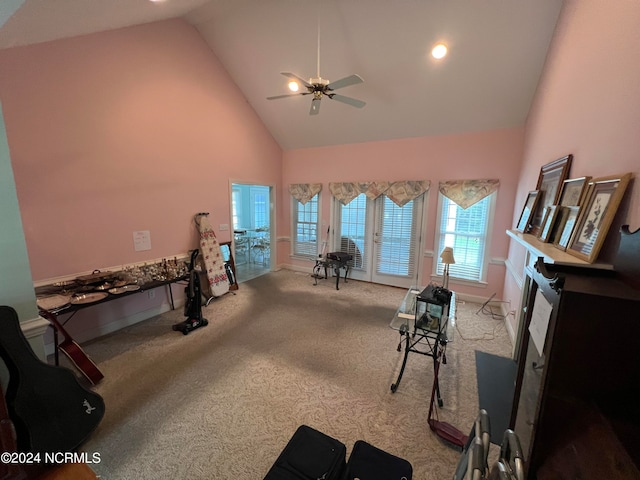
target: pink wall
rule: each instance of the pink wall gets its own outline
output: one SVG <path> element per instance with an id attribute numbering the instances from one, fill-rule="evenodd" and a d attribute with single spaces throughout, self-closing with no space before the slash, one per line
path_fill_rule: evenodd
<path id="1" fill-rule="evenodd" d="M 515 207 L 523 203 L 527 192 L 535 187 L 540 168 L 543 164 L 570 153 L 574 155 L 570 177 L 590 176 L 597 177 L 632 172 L 637 178 L 640 166 L 640 96 L 637 89 L 640 84 L 640 3 L 636 1 L 603 2 L 599 0 L 566 0 L 548 55 L 545 67 L 526 126 L 523 168 L 518 185 Z M 632 230 L 640 228 L 640 189 L 636 179 L 631 185 L 620 211 L 617 224 L 628 223 Z M 514 299 L 519 294 L 512 279 L 507 277 L 503 298 Z M 608 244 L 616 244 L 617 228 L 611 227 Z M 520 211 L 516 208 L 513 219 Z M 522 249 L 517 245 L 511 249 Z"/>
<path id="2" fill-rule="evenodd" d="M 230 223 L 229 180 L 280 185 L 282 152 L 197 31 L 182 20 L 173 20 L 113 31 L 0 51 L 0 96 L 4 110 L 9 145 L 33 278 L 38 280 L 178 254 L 198 246 L 192 218 L 195 212 L 207 211 L 221 241 L 229 240 L 229 232 L 218 232 L 219 223 Z M 132 231 L 150 230 L 152 250 L 134 252 Z"/>
<path id="3" fill-rule="evenodd" d="M 9 147 L 32 274 L 35 281 L 176 255 L 197 247 L 197 233 L 192 219 L 195 213 L 206 210 L 221 242 L 230 239 L 229 232 L 218 231 L 221 223 L 230 224 L 230 180 L 280 185 L 282 152 L 197 31 L 182 20 L 173 20 L 25 47 L 0 50 L 0 97 L 4 110 Z M 169 300 L 160 288 L 154 300 L 140 294 L 80 311 L 66 327 L 79 342 L 160 313 Z M 150 230 L 152 250 L 134 252 L 133 231 Z M 184 287 L 174 286 L 174 296 L 183 296 Z"/>
<path id="4" fill-rule="evenodd" d="M 287 190 L 290 183 L 322 182 L 323 186 L 321 205 L 322 222 L 329 226 L 331 202 L 327 183 L 339 181 L 409 180 L 431 180 L 431 187 L 428 194 L 424 249 L 428 251 L 434 248 L 438 185 L 440 181 L 459 179 L 498 178 L 500 182 L 490 255 L 495 259 L 504 259 L 507 254 L 508 242 L 504 231 L 511 227 L 514 199 L 522 154 L 523 132 L 520 128 L 494 131 L 445 136 L 414 138 L 408 139 L 286 151 L 283 156 L 283 186 L 280 199 L 282 217 L 280 233 L 288 235 L 291 227 L 290 216 L 291 201 Z M 455 285 L 457 291 L 483 296 L 502 291 L 504 276 L 504 266 L 499 262 L 489 266 L 488 284 L 486 288 Z M 425 259 L 422 277 L 424 283 L 429 282 L 432 269 L 431 257 Z M 290 253 L 290 243 L 280 242 L 279 258 L 283 262 Z M 305 267 L 308 263 L 291 260 L 292 264 Z"/>

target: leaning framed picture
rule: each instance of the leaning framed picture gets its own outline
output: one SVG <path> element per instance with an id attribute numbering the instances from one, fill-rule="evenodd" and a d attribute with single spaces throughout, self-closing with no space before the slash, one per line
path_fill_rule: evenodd
<path id="1" fill-rule="evenodd" d="M 566 251 L 571 254 L 592 264 L 596 260 L 629 182 L 632 174 L 628 173 L 623 175 L 597 178 L 590 181 L 582 212 Z"/>
<path id="2" fill-rule="evenodd" d="M 523 233 L 527 233 L 529 229 L 531 219 L 534 212 L 538 203 L 539 193 L 536 189 L 536 191 L 530 191 L 527 196 L 527 198 L 516 227 L 516 230 Z"/>
<path id="3" fill-rule="evenodd" d="M 541 231 L 539 235 L 540 240 L 545 243 L 550 241 L 552 232 L 553 232 L 555 223 L 559 212 L 559 207 L 555 205 L 545 207 L 545 212 L 543 218 L 542 227 Z"/>
<path id="4" fill-rule="evenodd" d="M 568 177 L 573 156 L 570 154 L 542 166 L 540 172 L 536 188 L 540 193 L 540 198 L 536 209 L 533 214 L 531 222 L 531 234 L 538 235 L 542 227 L 542 215 L 545 207 L 552 205 L 558 204 L 558 201 L 563 183 Z"/>
<path id="5" fill-rule="evenodd" d="M 557 213 L 556 218 L 555 225 L 551 234 L 550 243 L 559 248 L 563 250 L 565 248 L 560 247 L 559 243 L 563 230 L 569 211 L 567 207 L 557 206 Z"/>
<path id="6" fill-rule="evenodd" d="M 585 177 L 564 180 L 558 202 L 559 205 L 564 206 L 580 206 L 584 200 L 588 185 L 591 179 L 590 175 Z"/>
<path id="7" fill-rule="evenodd" d="M 575 228 L 576 223 L 579 217 L 580 207 L 576 206 L 571 206 L 569 207 L 561 207 L 563 210 L 563 223 L 561 229 L 558 230 L 558 234 L 554 245 L 561 250 L 566 250 Z"/>

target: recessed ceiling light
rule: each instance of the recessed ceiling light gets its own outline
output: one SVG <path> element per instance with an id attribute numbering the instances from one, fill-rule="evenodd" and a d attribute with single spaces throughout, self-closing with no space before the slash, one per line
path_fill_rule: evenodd
<path id="1" fill-rule="evenodd" d="M 291 81 L 288 83 L 288 87 L 291 91 L 296 92 L 299 90 L 299 86 L 297 82 L 293 81 Z"/>
<path id="2" fill-rule="evenodd" d="M 436 45 L 432 49 L 431 53 L 434 58 L 439 59 L 443 58 L 447 53 L 447 49 L 446 45 L 440 43 Z"/>

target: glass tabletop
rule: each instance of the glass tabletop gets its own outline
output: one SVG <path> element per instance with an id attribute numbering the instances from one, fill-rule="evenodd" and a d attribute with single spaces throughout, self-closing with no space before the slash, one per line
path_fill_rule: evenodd
<path id="1" fill-rule="evenodd" d="M 413 331 L 414 327 L 416 307 L 416 299 L 425 287 L 421 287 L 412 286 L 408 290 L 399 307 L 395 313 L 390 324 L 390 328 L 403 332 Z M 448 342 L 453 341 L 455 329 L 455 292 L 452 292 L 447 325 L 446 336 Z M 446 316 L 442 318 L 446 321 Z"/>

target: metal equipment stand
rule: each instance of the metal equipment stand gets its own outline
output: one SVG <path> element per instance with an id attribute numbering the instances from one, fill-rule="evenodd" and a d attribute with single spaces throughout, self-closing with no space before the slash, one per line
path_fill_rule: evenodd
<path id="1" fill-rule="evenodd" d="M 446 333 L 448 324 L 448 317 L 445 317 L 441 323 L 439 331 L 434 331 L 420 328 L 419 324 L 415 325 L 412 333 L 407 324 L 401 326 L 399 330 L 401 337 L 397 347 L 397 351 L 401 351 L 404 338 L 404 357 L 398 378 L 391 386 L 391 391 L 395 392 L 399 385 L 403 375 L 410 352 L 422 354 L 433 358 L 434 370 L 435 373 L 439 362 L 439 357 L 442 350 L 442 363 L 446 363 L 446 357 L 445 352 L 448 341 Z M 437 375 L 434 381 L 434 390 L 436 394 L 439 406 L 443 407 L 443 401 L 441 397 Z"/>

